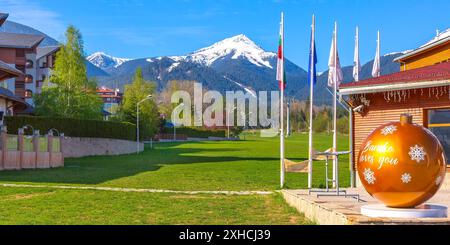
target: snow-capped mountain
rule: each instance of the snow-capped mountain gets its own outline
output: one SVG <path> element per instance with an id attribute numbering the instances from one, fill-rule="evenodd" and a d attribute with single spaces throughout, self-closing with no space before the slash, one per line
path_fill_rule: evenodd
<path id="1" fill-rule="evenodd" d="M 93 64 L 99 68 L 100 68 L 108 72 L 112 69 L 119 67 L 121 65 L 126 62 L 131 60 L 132 59 L 114 57 L 103 52 L 95 52 L 87 57 L 86 59 Z"/>
<path id="2" fill-rule="evenodd" d="M 270 61 L 277 55 L 272 52 L 267 52 L 264 50 L 243 34 L 240 34 L 232 37 L 227 38 L 212 45 L 198 50 L 187 55 L 181 56 L 170 56 L 166 57 L 176 62 L 168 69 L 171 69 L 177 66 L 182 62 L 192 62 L 201 65 L 211 67 L 217 62 L 228 58 L 233 60 L 242 59 L 247 61 L 259 67 L 263 67 L 273 69 Z M 155 60 L 160 60 L 164 57 L 157 57 L 148 59 L 146 60 L 151 63 Z"/>
<path id="3" fill-rule="evenodd" d="M 167 56 L 137 59 L 125 61 L 114 68 L 113 64 L 108 72 L 111 76 L 97 76 L 100 85 L 115 86 L 118 81 L 120 87 L 131 82 L 136 68 L 141 66 L 145 80 L 155 81 L 160 89 L 164 88 L 169 80 L 183 80 L 196 81 L 202 83 L 204 88 L 217 90 L 222 92 L 232 90 L 243 90 L 254 95 L 259 91 L 269 91 L 278 90 L 278 83 L 275 79 L 277 58 L 276 53 L 266 51 L 244 35 L 240 34 L 215 43 L 207 47 L 185 55 L 177 56 Z M 309 88 L 307 84 L 307 72 L 303 69 L 286 59 L 285 63 L 286 77 L 288 85 L 286 89 L 287 96 L 303 100 L 307 99 Z M 331 104 L 331 98 L 326 89 L 328 70 L 318 75 L 318 83 L 315 89 L 317 97 L 315 104 Z M 382 69 L 382 74 L 388 74 L 399 70 L 399 64 L 392 60 L 403 52 L 385 55 L 381 57 Z M 373 62 L 371 61 L 362 66 L 361 75 L 362 79 L 370 77 Z M 344 77 L 344 82 L 352 81 L 352 66 L 343 67 Z"/>
<path id="4" fill-rule="evenodd" d="M 177 56 L 167 56 L 130 60 L 115 68 L 108 71 L 111 76 L 106 78 L 97 78 L 102 84 L 108 85 L 118 81 L 125 83 L 130 82 L 137 67 L 141 67 L 145 78 L 157 82 L 159 88 L 163 88 L 167 81 L 174 80 L 193 80 L 201 82 L 209 89 L 213 89 L 223 91 L 234 89 L 235 90 L 256 91 L 263 90 L 277 90 L 278 84 L 275 79 L 277 56 L 274 52 L 267 52 L 245 35 L 240 34 L 215 43 L 210 46 L 206 47 L 185 55 Z M 301 80 L 306 77 L 306 72 L 302 69 L 288 60 L 286 60 L 286 74 L 288 79 L 297 80 Z M 294 83 L 287 89 L 294 91 L 305 85 L 302 83 Z"/>
<path id="5" fill-rule="evenodd" d="M 246 36 L 241 34 L 220 41 L 208 47 L 200 49 L 187 55 L 147 58 L 146 61 L 151 63 L 160 61 L 164 58 L 168 58 L 174 62 L 168 69 L 169 73 L 182 62 L 190 62 L 209 67 L 213 66 L 217 63 L 226 59 L 237 60 L 244 60 L 256 66 L 266 68 L 273 69 L 271 62 L 276 55 L 275 53 L 265 51 Z M 101 52 L 97 52 L 87 57 L 87 60 L 96 66 L 110 73 L 124 63 L 130 61 L 131 59 L 113 57 L 113 56 Z"/>
<path id="6" fill-rule="evenodd" d="M 270 63 L 270 59 L 276 56 L 276 54 L 271 52 L 267 52 L 257 45 L 251 40 L 246 36 L 241 34 L 239 35 L 225 39 L 210 46 L 205 48 L 203 48 L 190 54 L 186 57 L 183 57 L 184 59 L 204 65 L 209 66 L 213 65 L 217 61 L 229 57 L 232 59 L 238 59 L 240 58 L 248 60 L 251 63 L 257 66 L 262 67 L 267 67 L 271 69 L 273 68 Z"/>

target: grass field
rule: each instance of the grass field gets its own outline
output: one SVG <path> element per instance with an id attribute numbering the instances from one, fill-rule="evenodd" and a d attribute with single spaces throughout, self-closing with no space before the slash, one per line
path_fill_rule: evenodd
<path id="1" fill-rule="evenodd" d="M 279 189 L 279 147 L 277 139 L 247 135 L 244 141 L 216 142 L 158 143 L 152 150 L 147 146 L 145 153 L 119 156 L 97 157 L 89 157 L 78 159 L 67 159 L 64 168 L 45 170 L 33 170 L 0 172 L 0 183 L 40 185 L 51 187 L 53 185 L 76 186 L 136 188 L 190 191 L 236 191 L 259 190 L 273 191 Z M 64 190 L 48 188 L 24 188 L 2 187 L 0 191 L 1 218 L 0 223 L 7 224 L 303 224 L 309 222 L 282 201 L 280 194 L 239 196 L 206 194 L 202 195 L 150 193 L 131 193 L 90 190 Z M 307 144 L 308 136 L 304 134 L 288 138 L 286 142 L 286 157 L 292 160 L 301 161 L 307 158 Z M 286 188 L 306 188 L 307 175 L 302 173 L 287 173 L 286 180 Z M 314 186 L 319 187 L 324 186 L 324 162 L 314 162 Z M 317 134 L 315 138 L 315 148 L 320 151 L 329 148 L 331 144 L 331 137 L 325 134 Z M 346 187 L 349 183 L 348 158 L 342 158 L 340 164 L 342 185 Z M 347 136 L 339 136 L 339 150 L 346 150 L 348 146 Z"/>
<path id="2" fill-rule="evenodd" d="M 3 188 L 0 192 L 0 224 L 130 224 L 134 225 L 145 224 L 213 224 L 287 224 L 298 225 L 311 223 L 295 210 L 287 206 L 279 194 L 264 196 L 253 195 L 245 196 L 205 195 L 164 194 L 148 193 L 125 193 L 102 191 L 69 190 L 16 188 Z"/>

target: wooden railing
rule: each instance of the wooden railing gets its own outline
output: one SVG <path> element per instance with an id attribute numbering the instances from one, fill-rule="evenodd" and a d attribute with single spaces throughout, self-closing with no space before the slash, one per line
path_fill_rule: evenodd
<path id="1" fill-rule="evenodd" d="M 3 126 L 0 133 L 0 170 L 40 169 L 60 167 L 64 167 L 64 157 L 63 157 L 61 141 L 63 136 L 57 136 L 47 135 L 41 136 L 38 131 L 35 131 L 33 135 L 24 135 L 23 129 L 19 129 L 18 135 L 8 135 L 6 127 Z"/>

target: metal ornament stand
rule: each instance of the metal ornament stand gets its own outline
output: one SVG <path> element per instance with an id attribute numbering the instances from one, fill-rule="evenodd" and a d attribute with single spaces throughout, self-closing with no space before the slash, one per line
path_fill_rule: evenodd
<path id="1" fill-rule="evenodd" d="M 351 153 L 350 151 L 346 151 L 344 152 L 322 152 L 315 154 L 317 155 L 326 157 L 325 168 L 326 189 L 310 189 L 309 191 L 309 195 L 311 195 L 311 193 L 317 193 L 318 198 L 322 196 L 331 197 L 345 197 L 345 198 L 349 197 L 354 198 L 359 202 L 360 198 L 359 194 L 348 194 L 346 190 L 340 190 L 339 185 L 339 170 L 338 172 L 339 166 L 339 156 L 342 155 L 346 155 Z M 328 178 L 328 166 L 329 158 L 333 156 L 336 157 L 336 166 L 334 170 L 335 180 L 331 179 Z M 330 182 L 334 183 L 336 187 L 334 189 L 330 189 L 329 186 L 329 182 Z"/>

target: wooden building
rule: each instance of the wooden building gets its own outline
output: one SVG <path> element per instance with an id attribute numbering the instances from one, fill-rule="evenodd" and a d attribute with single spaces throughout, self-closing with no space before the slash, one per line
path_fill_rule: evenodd
<path id="1" fill-rule="evenodd" d="M 374 129 L 387 122 L 398 121 L 402 113 L 412 114 L 414 122 L 430 129 L 439 139 L 445 149 L 448 162 L 450 165 L 450 36 L 450 28 L 441 36 L 436 38 L 424 45 L 397 58 L 396 61 L 401 62 L 401 71 L 396 73 L 368 79 L 362 81 L 343 84 L 339 87 L 339 92 L 353 109 L 352 118 L 352 136 L 353 162 L 355 162 L 359 153 L 361 144 Z"/>

